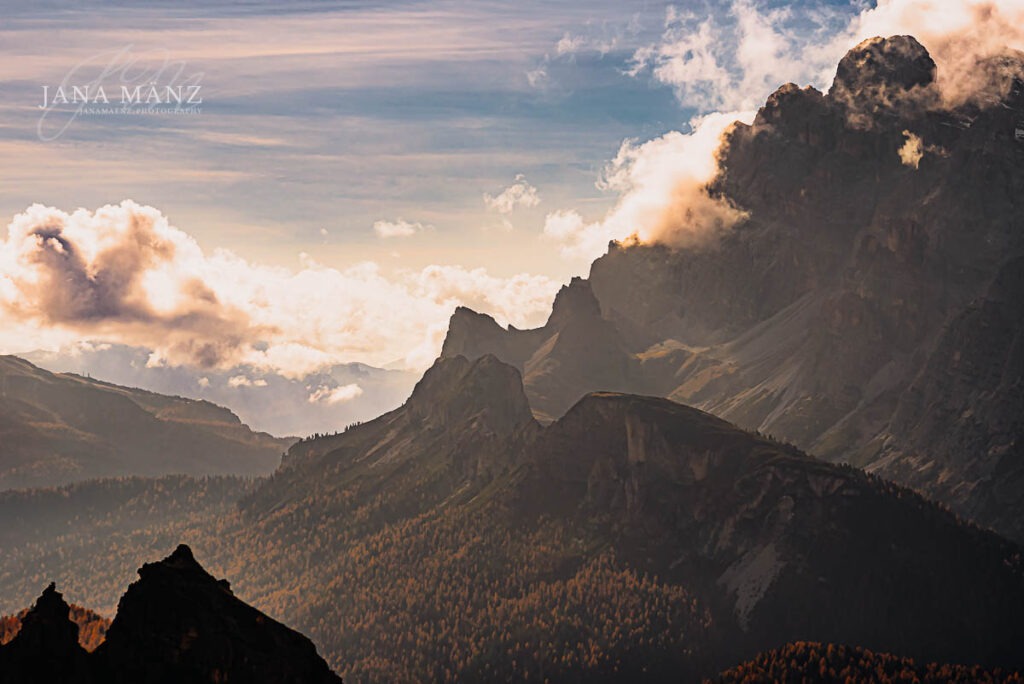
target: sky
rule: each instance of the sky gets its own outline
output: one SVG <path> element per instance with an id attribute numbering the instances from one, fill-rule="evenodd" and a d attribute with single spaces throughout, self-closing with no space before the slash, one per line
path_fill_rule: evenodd
<path id="1" fill-rule="evenodd" d="M 828 89 L 839 58 L 862 37 L 901 32 L 917 33 L 940 63 L 956 64 L 958 36 L 1021 47 L 1024 0 L 850 0 L 659 2 L 250 2 L 0 2 L 0 218 L 0 352 L 13 353 L 111 343 L 149 350 L 149 365 L 223 370 L 238 366 L 295 378 L 330 364 L 354 362 L 420 371 L 436 357 L 454 306 L 467 305 L 522 328 L 543 324 L 556 290 L 603 252 L 608 241 L 633 235 L 687 249 L 712 227 L 725 230 L 743 216 L 741 208 L 716 205 L 702 190 L 715 171 L 714 151 L 722 131 L 734 120 L 749 121 L 766 96 L 786 81 Z M 102 85 L 116 109 L 121 87 L 195 86 L 196 106 L 113 113 L 103 103 L 54 102 L 59 87 Z M 665 212 L 674 201 L 700 211 Z"/>

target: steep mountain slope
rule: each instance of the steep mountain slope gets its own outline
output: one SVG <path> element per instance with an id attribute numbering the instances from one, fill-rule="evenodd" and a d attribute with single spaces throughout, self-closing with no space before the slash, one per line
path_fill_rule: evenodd
<path id="1" fill-rule="evenodd" d="M 98 477 L 122 475 L 201 474 L 263 474 L 272 471 L 290 440 L 276 439 L 264 433 L 254 433 L 228 410 L 206 402 L 165 396 L 75 376 L 52 374 L 16 357 L 0 357 L 0 488 L 48 486 Z"/>
<path id="2" fill-rule="evenodd" d="M 33 601 L 40 586 L 54 580 L 76 604 L 88 606 L 105 615 L 112 615 L 125 586 L 135 575 L 136 569 L 154 554 L 183 541 L 209 553 L 209 546 L 221 547 L 233 521 L 237 501 L 255 485 L 251 479 L 234 476 L 193 477 L 170 475 L 157 478 L 121 478 L 89 481 L 56 488 L 0 491 L 0 554 L 0 614 L 14 614 Z"/>
<path id="3" fill-rule="evenodd" d="M 79 626 L 70 618 L 70 608 L 52 583 L 23 617 L 20 631 L 7 645 L 0 645 L 0 681 L 12 684 L 35 682 L 244 682 L 292 684 L 342 681 L 330 671 L 310 640 L 235 598 L 225 580 L 215 580 L 197 563 L 188 546 L 180 545 L 168 558 L 156 563 L 147 563 L 139 570 L 140 580 L 130 586 L 118 605 L 118 612 L 100 646 L 90 654 L 79 643 Z"/>
<path id="4" fill-rule="evenodd" d="M 829 460 L 850 462 L 914 487 L 1019 540 L 1024 532 L 1024 459 L 1020 458 L 1024 378 L 1020 357 L 1024 207 L 1024 56 L 1016 52 L 978 64 L 977 79 L 1002 73 L 979 98 L 953 108 L 942 105 L 935 85 L 935 66 L 925 49 L 909 36 L 867 40 L 844 57 L 828 94 L 787 84 L 770 97 L 751 126 L 737 124 L 723 139 L 720 174 L 709 189 L 750 213 L 748 219 L 710 244 L 677 251 L 661 245 L 615 244 L 593 264 L 588 282 L 574 282 L 568 289 L 589 289 L 599 304 L 602 335 L 555 354 L 542 346 L 553 330 L 469 333 L 469 312 L 454 315 L 443 355 L 494 353 L 530 374 L 524 359 L 545 364 L 547 384 L 560 387 L 562 402 L 526 383 L 527 395 L 539 417 L 556 417 L 567 408 L 568 397 L 608 388 L 656 394 L 702 408 L 747 428 L 777 435 Z M 594 314 L 577 312 L 573 318 L 591 320 Z"/>
<path id="5" fill-rule="evenodd" d="M 608 393 L 590 394 L 546 429 L 533 422 L 516 371 L 488 355 L 473 361 L 458 357 L 439 359 L 403 408 L 339 435 L 294 446 L 281 469 L 241 503 L 248 528 L 235 543 L 260 549 L 260 568 L 243 559 L 232 572 L 255 603 L 287 616 L 326 647 L 328 660 L 344 675 L 363 681 L 481 679 L 505 672 L 569 681 L 611 676 L 655 680 L 697 677 L 785 641 L 812 638 L 882 649 L 931 661 L 1017 664 L 1024 627 L 1024 573 L 1018 547 L 970 526 L 912 493 L 849 468 L 822 463 L 789 446 L 750 434 L 706 413 L 662 399 Z M 268 591 L 267 574 L 291 589 Z"/>

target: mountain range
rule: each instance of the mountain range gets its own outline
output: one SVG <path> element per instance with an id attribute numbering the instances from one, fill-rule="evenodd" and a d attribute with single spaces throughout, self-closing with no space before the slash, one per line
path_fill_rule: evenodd
<path id="1" fill-rule="evenodd" d="M 461 308 L 452 317 L 442 356 L 493 354 L 522 371 L 528 399 L 538 419 L 553 421 L 589 391 L 614 390 L 664 396 L 791 442 L 827 460 L 852 464 L 914 488 L 1015 539 L 1024 539 L 1024 307 L 1024 80 L 1024 54 L 1011 52 L 978 64 L 977 80 L 991 73 L 1010 74 L 976 99 L 954 107 L 939 105 L 935 63 L 912 36 L 867 40 L 846 54 L 828 93 L 787 84 L 770 96 L 751 125 L 737 124 L 725 135 L 712 194 L 747 213 L 744 221 L 704 244 L 685 249 L 633 242 L 611 243 L 607 254 L 594 262 L 588 279 L 575 279 L 558 294 L 546 326 L 532 330 L 503 329 L 487 316 Z"/>
<path id="2" fill-rule="evenodd" d="M 56 351 L 38 351 L 21 354 L 22 358 L 50 371 L 102 378 L 108 382 L 124 386 L 144 388 L 152 392 L 201 400 L 227 407 L 255 430 L 268 432 L 277 436 L 303 436 L 334 431 L 346 425 L 370 419 L 395 408 L 407 398 L 420 374 L 410 371 L 377 368 L 359 363 L 335 364 L 309 373 L 289 374 L 244 365 L 223 369 L 153 364 L 147 349 L 115 344 L 92 344 Z"/>
<path id="3" fill-rule="evenodd" d="M 20 524 L 0 534 L 0 582 L 7 607 L 25 606 L 31 572 L 90 573 L 73 587 L 75 604 L 104 608 L 133 555 L 174 535 L 189 541 L 161 563 L 144 565 L 93 655 L 79 649 L 67 606 L 51 587 L 0 655 L 10 672 L 45 673 L 59 665 L 108 681 L 214 678 L 332 681 L 328 668 L 351 681 L 695 681 L 721 673 L 721 681 L 876 676 L 1016 682 L 1024 662 L 1024 482 L 1021 456 L 1022 356 L 1024 134 L 1024 58 L 1015 52 L 977 64 L 977 77 L 1011 74 L 961 105 L 943 103 L 932 58 L 911 36 L 867 40 L 846 54 L 828 93 L 786 84 L 770 97 L 751 126 L 735 125 L 725 138 L 711 194 L 745 213 L 741 223 L 684 250 L 630 240 L 617 244 L 559 293 L 544 327 L 521 331 L 464 308 L 454 312 L 441 355 L 399 407 L 338 432 L 295 441 L 268 478 L 118 478 L 0 494 L 0 507 Z M 15 444 L 55 443 L 13 465 L 33 463 L 65 476 L 54 457 L 119 435 L 132 450 L 75 456 L 80 471 L 152 448 L 154 430 L 258 440 L 223 408 L 41 371 L 23 360 L 4 358 L 4 415 Z M 222 451 L 160 451 L 159 465 Z M 67 657 L 39 660 L 39 643 L 57 644 Z M 219 582 L 196 563 L 192 550 L 233 585 Z M 269 618 L 276 615 L 309 636 L 313 644 Z"/>
<path id="4" fill-rule="evenodd" d="M 1019 547 L 959 519 L 915 493 L 855 469 L 818 460 L 789 445 L 742 430 L 709 414 L 665 399 L 605 392 L 588 394 L 547 427 L 535 421 L 516 368 L 489 356 L 442 358 L 428 371 L 404 407 L 333 437 L 296 444 L 275 474 L 242 499 L 243 537 L 265 549 L 258 575 L 299 578 L 300 586 L 326 586 L 324 593 L 301 603 L 296 623 L 324 645 L 328 659 L 344 676 L 363 681 L 488 679 L 509 670 L 566 682 L 612 676 L 661 680 L 702 676 L 768 648 L 807 637 L 886 650 L 922 660 L 1020 666 L 1019 642 L 1024 636 L 1024 574 Z M 308 556 L 289 557 L 287 549 L 313 549 Z"/>

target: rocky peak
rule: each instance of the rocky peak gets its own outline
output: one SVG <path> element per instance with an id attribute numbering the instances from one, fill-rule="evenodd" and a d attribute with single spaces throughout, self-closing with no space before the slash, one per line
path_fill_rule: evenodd
<path id="1" fill-rule="evenodd" d="M 777 125 L 783 125 L 792 121 L 805 121 L 810 115 L 819 113 L 824 105 L 824 97 L 822 93 L 813 87 L 809 86 L 803 89 L 792 83 L 788 83 L 781 86 L 767 98 L 765 105 L 760 108 L 755 119 L 754 126 Z"/>
<path id="2" fill-rule="evenodd" d="M 478 313 L 468 308 L 460 306 L 455 311 L 450 319 L 448 331 L 442 349 L 441 356 L 445 358 L 463 356 L 471 360 L 476 359 L 487 354 L 495 354 L 501 361 L 522 370 L 525 363 L 543 336 L 544 329 L 520 330 L 513 327 L 503 328 L 489 315 Z"/>
<path id="3" fill-rule="evenodd" d="M 78 627 L 70 618 L 70 608 L 52 582 L 44 591 L 35 604 L 22 618 L 20 631 L 10 643 L 0 649 L 0 682 L 43 682 L 90 681 L 86 653 L 78 641 Z"/>
<path id="4" fill-rule="evenodd" d="M 54 583 L 50 583 L 36 602 L 34 606 L 25 616 L 22 620 L 20 635 L 27 639 L 53 643 L 77 643 L 77 635 L 78 627 L 70 619 L 70 608 L 63 598 L 62 594 L 57 591 Z"/>
<path id="5" fill-rule="evenodd" d="M 475 356 L 472 352 L 474 348 L 485 346 L 487 342 L 500 338 L 506 332 L 491 316 L 479 313 L 465 306 L 459 306 L 451 316 L 447 333 L 442 350 L 442 355 L 447 357 L 460 355 Z"/>
<path id="6" fill-rule="evenodd" d="M 412 419 L 422 421 L 429 426 L 449 428 L 478 419 L 488 428 L 498 434 L 508 434 L 520 427 L 534 423 L 530 407 L 523 389 L 522 379 L 519 371 L 490 353 L 472 361 L 463 356 L 438 359 L 417 384 L 406 406 Z"/>
<path id="7" fill-rule="evenodd" d="M 865 40 L 850 50 L 839 63 L 833 84 L 828 94 L 829 99 L 847 110 L 848 121 L 854 128 L 871 128 L 880 118 L 891 117 L 904 118 L 932 103 L 936 95 L 930 87 L 935 80 L 936 65 L 925 48 L 913 36 L 900 35 L 887 38 L 877 37 Z"/>
<path id="8" fill-rule="evenodd" d="M 97 665 L 106 682 L 169 681 L 324 682 L 339 682 L 307 638 L 272 619 L 236 598 L 225 581 L 218 581 L 197 562 L 188 546 L 182 545 L 163 561 L 145 564 L 139 571 L 140 579 L 131 585 L 119 603 L 118 612 L 108 631 L 106 641 L 96 651 Z"/>
<path id="9" fill-rule="evenodd" d="M 589 281 L 580 277 L 573 277 L 568 285 L 563 286 L 557 294 L 553 304 L 552 311 L 547 323 L 547 328 L 556 330 L 561 328 L 570 320 L 580 318 L 591 318 L 596 319 L 601 317 L 600 305 L 592 289 Z"/>

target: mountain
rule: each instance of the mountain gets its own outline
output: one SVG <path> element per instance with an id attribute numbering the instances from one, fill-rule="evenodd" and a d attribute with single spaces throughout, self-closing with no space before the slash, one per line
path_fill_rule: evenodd
<path id="1" fill-rule="evenodd" d="M 77 605 L 71 604 L 69 608 L 69 619 L 78 626 L 78 643 L 87 651 L 93 651 L 104 640 L 110 620 L 90 610 Z M 22 623 L 31 609 L 24 609 L 17 614 L 0 617 L 0 646 L 10 642 L 20 632 Z"/>
<path id="2" fill-rule="evenodd" d="M 119 603 L 118 612 L 107 631 L 105 640 L 90 654 L 78 644 L 78 626 L 70 617 L 70 608 L 52 583 L 23 617 L 20 632 L 7 644 L 0 647 L 0 682 L 23 684 L 30 682 L 228 682 L 232 681 L 290 683 L 340 682 L 306 638 L 235 598 L 226 581 L 213 578 L 197 563 L 189 547 L 182 545 L 161 562 L 145 564 L 139 571 L 140 579 L 131 585 Z"/>
<path id="3" fill-rule="evenodd" d="M 278 471 L 241 501 L 245 530 L 234 544 L 261 550 L 257 566 L 246 560 L 237 579 L 249 589 L 265 585 L 268 574 L 291 588 L 286 595 L 257 592 L 251 599 L 276 613 L 294 615 L 294 622 L 325 646 L 327 659 L 344 676 L 361 681 L 489 679 L 505 671 L 563 682 L 609 677 L 658 681 L 701 676 L 781 643 L 807 637 L 880 649 L 930 661 L 1019 665 L 1024 625 L 1024 574 L 1019 547 L 961 521 L 920 496 L 855 469 L 817 460 L 790 446 L 741 430 L 707 413 L 659 398 L 609 393 L 589 394 L 546 428 L 533 420 L 517 370 L 489 356 L 439 358 L 402 408 L 338 435 L 296 444 Z"/>
<path id="4" fill-rule="evenodd" d="M 295 376 L 244 365 L 224 370 L 152 364 L 149 350 L 114 344 L 84 344 L 52 353 L 40 351 L 24 354 L 23 358 L 49 371 L 95 377 L 123 386 L 138 387 L 154 392 L 208 401 L 229 408 L 253 429 L 277 435 L 305 435 L 334 432 L 346 425 L 371 419 L 400 405 L 408 396 L 420 374 L 410 371 L 381 369 L 358 363 L 336 364 L 313 372 Z"/>
<path id="5" fill-rule="evenodd" d="M 24 684 L 30 682 L 94 682 L 89 661 L 89 656 L 78 640 L 78 625 L 70 619 L 70 608 L 51 583 L 21 621 L 20 631 L 10 642 L 0 648 L 0 681 L 4 684 Z"/>
<path id="6" fill-rule="evenodd" d="M 489 317 L 461 308 L 454 312 L 442 351 L 442 357 L 461 355 L 474 358 L 490 353 L 519 369 L 534 412 L 541 421 L 550 423 L 581 397 L 580 387 L 613 391 L 627 389 L 636 383 L 632 380 L 638 375 L 639 365 L 613 323 L 602 317 L 599 305 L 588 282 L 575 277 L 556 296 L 550 317 L 543 328 L 525 331 L 502 329 Z"/>
<path id="7" fill-rule="evenodd" d="M 780 437 L 828 460 L 853 464 L 912 487 L 1017 540 L 1024 539 L 1024 364 L 1021 357 L 1024 239 L 1024 54 L 1012 52 L 978 63 L 975 75 L 980 95 L 954 107 L 943 104 L 936 83 L 936 67 L 925 49 L 909 35 L 867 40 L 844 56 L 828 93 L 787 84 L 769 97 L 751 125 L 736 124 L 722 140 L 719 174 L 708 191 L 747 211 L 748 219 L 706 244 L 679 250 L 658 244 L 615 243 L 592 265 L 588 280 L 573 281 L 558 297 L 566 306 L 540 330 L 507 330 L 465 309 L 453 315 L 442 355 L 475 357 L 490 353 L 522 370 L 531 407 L 542 421 L 559 417 L 586 392 L 610 389 L 663 396 L 706 410 L 739 425 Z M 563 335 L 568 328 L 587 333 Z"/>
<path id="8" fill-rule="evenodd" d="M 208 402 L 161 395 L 77 376 L 50 373 L 16 357 L 0 356 L 0 488 L 48 486 L 99 477 L 124 475 L 201 474 L 266 474 L 278 465 L 281 452 L 292 442 L 249 430 L 232 412 Z"/>

